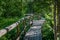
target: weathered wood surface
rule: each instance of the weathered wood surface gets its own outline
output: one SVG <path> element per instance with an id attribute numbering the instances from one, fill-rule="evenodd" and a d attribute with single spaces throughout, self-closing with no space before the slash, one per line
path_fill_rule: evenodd
<path id="1" fill-rule="evenodd" d="M 11 25 L 1 30 L 0 31 L 0 37 L 1 37 L 6 34 L 6 33 L 10 31 L 16 27 L 17 27 L 20 22 L 21 21 L 22 21 L 26 18 L 28 19 L 32 16 L 26 16 L 28 17 L 25 17 L 21 19 L 15 23 L 14 23 Z"/>
<path id="2" fill-rule="evenodd" d="M 30 28 L 26 34 L 24 38 L 24 40 L 42 40 L 42 36 L 41 29 L 42 26 L 45 21 L 46 20 L 33 20 L 33 27 Z"/>
<path id="3" fill-rule="evenodd" d="M 0 30 L 0 37 L 1 37 L 7 33 L 9 31 L 10 31 L 15 28 L 18 24 L 17 22 L 9 26 L 4 29 Z"/>
<path id="4" fill-rule="evenodd" d="M 33 20 L 33 26 L 41 26 L 45 21 L 46 20 Z"/>

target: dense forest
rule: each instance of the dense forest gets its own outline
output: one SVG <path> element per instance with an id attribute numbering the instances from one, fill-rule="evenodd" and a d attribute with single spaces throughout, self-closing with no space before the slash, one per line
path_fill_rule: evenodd
<path id="1" fill-rule="evenodd" d="M 42 28 L 43 40 L 54 40 L 53 26 L 54 22 L 53 24 L 54 20 L 53 22 L 53 12 L 54 8 L 53 10 L 54 6 L 54 0 L 0 0 L 0 30 L 12 24 L 17 21 L 23 17 L 24 17 L 25 14 L 36 14 L 41 16 L 41 19 L 45 19 L 46 21 L 46 22 L 43 26 Z M 0 40 L 12 40 L 16 33 L 16 28 L 14 29 L 13 30 L 2 37 L 1 36 Z M 13 32 L 15 33 L 12 33 Z"/>

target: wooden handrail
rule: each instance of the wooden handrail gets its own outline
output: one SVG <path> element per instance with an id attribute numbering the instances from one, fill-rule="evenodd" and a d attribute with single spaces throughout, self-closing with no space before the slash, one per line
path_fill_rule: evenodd
<path id="1" fill-rule="evenodd" d="M 27 26 L 25 25 L 25 21 L 23 21 L 24 23 L 24 29 L 17 38 L 16 40 L 20 40 L 22 34 L 27 32 L 25 30 Z M 28 14 L 25 16 L 29 15 L 27 16 L 32 16 L 31 17 L 29 17 L 29 23 L 30 25 L 28 26 L 32 26 L 33 22 L 33 15 L 31 14 L 32 15 Z M 32 17 L 32 20 L 30 20 L 31 18 Z"/>
<path id="2" fill-rule="evenodd" d="M 17 22 L 15 23 L 13 23 L 13 24 L 9 26 L 4 29 L 0 30 L 0 37 L 1 37 L 7 33 L 9 31 L 10 31 L 15 28 L 18 24 Z"/>
<path id="3" fill-rule="evenodd" d="M 0 37 L 1 37 L 6 34 L 6 33 L 10 31 L 19 25 L 19 23 L 25 19 L 26 17 L 28 19 L 32 16 L 34 15 L 32 15 L 25 17 L 20 19 L 20 20 L 15 23 L 14 23 L 11 25 L 1 30 L 0 31 Z"/>

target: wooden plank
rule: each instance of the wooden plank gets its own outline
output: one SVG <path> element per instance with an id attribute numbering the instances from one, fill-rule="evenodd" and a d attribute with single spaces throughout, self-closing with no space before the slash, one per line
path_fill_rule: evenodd
<path id="1" fill-rule="evenodd" d="M 26 34 L 24 38 L 24 40 L 42 40 L 42 36 L 41 29 L 40 30 L 41 26 L 33 26 L 33 28 L 30 28 L 30 29 Z"/>
<path id="2" fill-rule="evenodd" d="M 33 20 L 33 26 L 38 26 L 42 25 L 45 21 L 46 20 Z"/>

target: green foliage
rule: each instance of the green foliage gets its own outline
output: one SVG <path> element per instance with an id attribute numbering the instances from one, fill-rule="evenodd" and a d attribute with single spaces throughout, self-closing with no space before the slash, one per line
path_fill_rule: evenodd
<path id="1" fill-rule="evenodd" d="M 51 6 L 53 2 L 50 0 L 36 0 L 32 3 L 33 5 L 32 4 L 34 12 L 35 14 L 36 12 L 36 14 L 41 16 L 41 17 L 45 18 L 46 22 L 43 27 L 42 29 L 43 33 L 42 31 L 43 35 L 43 40 L 54 40 L 54 35 L 52 27 L 53 29 L 53 18 L 52 11 L 52 7 Z"/>
<path id="2" fill-rule="evenodd" d="M 43 26 L 42 29 L 43 36 L 43 40 L 54 40 L 54 36 L 53 29 L 53 17 L 52 19 L 53 16 L 50 12 L 49 14 L 45 14 L 45 18 L 46 22 Z"/>
<path id="3" fill-rule="evenodd" d="M 54 40 L 54 36 L 52 27 L 51 27 L 49 22 L 46 21 L 46 22 L 42 28 L 43 33 L 42 31 L 43 35 L 43 40 Z"/>
<path id="4" fill-rule="evenodd" d="M 16 18 L 4 18 L 2 19 L 1 17 L 0 22 L 0 29 L 4 28 L 8 26 L 17 21 L 18 21 L 19 18 L 15 17 Z"/>
<path id="5" fill-rule="evenodd" d="M 53 17 L 51 13 L 52 11 L 51 7 L 52 3 L 52 0 L 0 0 L 0 29 L 4 28 L 15 22 L 19 19 L 25 15 L 23 14 L 32 13 L 42 16 L 40 17 L 44 17 L 46 20 L 47 21 L 43 27 L 42 31 L 43 29 L 43 40 L 53 40 L 53 34 L 54 36 L 52 29 L 53 31 L 52 26 L 53 28 L 53 22 L 52 17 Z M 16 30 L 14 28 L 12 31 L 8 33 L 8 35 L 7 35 L 3 37 L 1 38 L 3 39 L 0 39 L 1 40 L 6 40 L 10 39 L 11 40 L 11 36 L 13 39 L 12 35 L 15 36 L 16 32 Z M 23 25 L 21 23 L 20 25 L 20 29 L 22 32 L 23 28 Z M 29 27 L 25 30 L 27 31 L 29 28 Z M 35 19 L 37 19 L 36 17 Z M 13 32 L 14 32 L 14 33 L 13 34 Z M 8 36 L 9 34 L 9 37 Z M 8 37 L 8 38 L 7 39 L 7 37 Z"/>
<path id="6" fill-rule="evenodd" d="M 0 0 L 1 5 L 0 6 L 0 11 L 1 9 L 0 16 L 5 17 L 15 17 L 16 16 L 21 17 L 23 15 L 22 12 L 22 5 L 20 0 L 2 0 L 4 1 Z"/>

